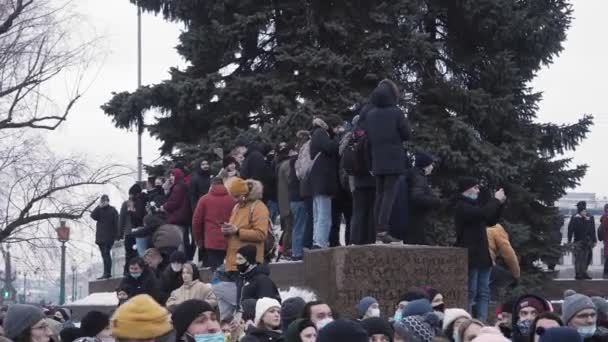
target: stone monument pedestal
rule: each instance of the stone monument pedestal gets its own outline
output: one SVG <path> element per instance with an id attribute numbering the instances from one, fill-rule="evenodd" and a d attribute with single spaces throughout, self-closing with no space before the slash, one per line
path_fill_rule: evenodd
<path id="1" fill-rule="evenodd" d="M 401 296 L 411 287 L 431 286 L 439 290 L 444 296 L 446 307 L 467 308 L 467 282 L 468 266 L 466 249 L 457 248 L 405 245 L 394 245 L 373 245 L 340 247 L 322 250 L 309 250 L 304 253 L 304 283 L 316 293 L 319 299 L 327 302 L 332 308 L 346 317 L 356 317 L 356 305 L 361 298 L 370 295 L 379 301 L 384 316 L 392 315 Z"/>

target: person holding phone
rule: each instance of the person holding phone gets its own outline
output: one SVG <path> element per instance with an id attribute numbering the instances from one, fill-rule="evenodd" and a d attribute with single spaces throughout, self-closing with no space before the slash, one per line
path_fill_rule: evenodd
<path id="1" fill-rule="evenodd" d="M 469 311 L 474 313 L 473 317 L 483 321 L 487 321 L 490 295 L 490 276 L 493 263 L 490 253 L 486 227 L 494 225 L 498 222 L 502 206 L 507 198 L 503 189 L 499 189 L 491 200 L 483 205 L 479 203 L 478 199 L 480 191 L 479 181 L 474 178 L 467 177 L 460 179 L 458 186 L 459 193 L 454 206 L 455 227 L 457 240 L 455 246 L 468 249 L 469 272 L 468 277 L 468 297 Z"/>

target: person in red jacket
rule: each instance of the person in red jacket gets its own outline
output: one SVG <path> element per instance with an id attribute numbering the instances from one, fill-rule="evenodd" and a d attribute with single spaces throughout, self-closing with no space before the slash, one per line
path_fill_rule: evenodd
<path id="1" fill-rule="evenodd" d="M 204 247 L 207 252 L 208 262 L 208 266 L 214 270 L 218 267 L 223 264 L 226 252 L 226 241 L 221 229 L 221 223 L 229 222 L 232 210 L 236 203 L 223 184 L 222 178 L 214 178 L 211 183 L 211 187 L 208 194 L 204 195 L 197 203 L 192 222 L 192 232 L 194 241 L 199 248 Z"/>
<path id="2" fill-rule="evenodd" d="M 192 260 L 195 248 L 192 246 L 190 236 L 190 227 L 192 215 L 192 211 L 189 197 L 188 188 L 184 182 L 184 172 L 178 168 L 174 168 L 171 172 L 169 181 L 171 185 L 166 202 L 162 205 L 161 210 L 166 213 L 167 224 L 179 225 L 184 233 L 183 244 L 184 242 L 184 251 L 188 260 Z"/>

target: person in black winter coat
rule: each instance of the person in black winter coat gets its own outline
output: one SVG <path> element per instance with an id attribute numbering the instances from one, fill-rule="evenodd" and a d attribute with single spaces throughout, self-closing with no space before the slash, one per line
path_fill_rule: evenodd
<path id="1" fill-rule="evenodd" d="M 280 295 L 277 287 L 270 278 L 270 271 L 268 267 L 264 265 L 257 264 L 256 260 L 257 250 L 256 246 L 252 245 L 246 245 L 237 250 L 237 268 L 240 274 L 237 284 L 237 298 L 240 298 L 239 303 L 248 299 L 258 299 L 266 297 L 275 299 L 280 302 Z"/>
<path id="2" fill-rule="evenodd" d="M 180 251 L 175 251 L 170 257 L 170 266 L 165 269 L 162 274 L 160 280 L 160 290 L 163 303 L 165 303 L 171 293 L 175 290 L 181 287 L 183 284 L 182 272 L 183 266 L 187 261 L 184 252 Z"/>
<path id="3" fill-rule="evenodd" d="M 163 185 L 165 181 L 163 178 L 157 177 L 150 177 L 148 181 L 148 187 L 146 199 L 147 201 L 147 205 L 153 202 L 155 206 L 160 208 L 166 201 L 166 195 L 164 190 Z"/>
<path id="4" fill-rule="evenodd" d="M 399 240 L 388 234 L 389 222 L 394 200 L 396 196 L 398 179 L 406 170 L 406 154 L 402 144 L 409 139 L 410 131 L 408 122 L 405 115 L 397 105 L 399 98 L 399 90 L 393 82 L 388 80 L 382 80 L 369 98 L 373 108 L 366 112 L 363 118 L 371 152 L 371 170 L 376 179 L 376 195 L 375 204 L 376 226 L 378 237 L 384 242 L 395 242 Z"/>
<path id="5" fill-rule="evenodd" d="M 311 192 L 313 199 L 313 248 L 325 248 L 329 246 L 329 240 L 332 221 L 332 197 L 335 196 L 338 190 L 338 155 L 339 143 L 333 139 L 336 132 L 340 129 L 342 122 L 339 117 L 332 116 L 324 120 L 316 117 L 313 121 L 314 130 L 311 136 L 310 149 L 311 157 L 314 161 L 311 168 L 310 173 L 306 182 Z"/>
<path id="6" fill-rule="evenodd" d="M 134 184 L 129 190 L 129 198 L 130 204 L 128 207 L 128 211 L 130 216 L 132 227 L 139 227 L 143 226 L 143 221 L 146 214 L 146 196 L 143 194 L 141 186 L 138 184 Z"/>
<path id="7" fill-rule="evenodd" d="M 409 218 L 404 238 L 404 242 L 408 244 L 413 244 L 424 245 L 429 244 L 425 237 L 426 230 L 430 228 L 429 216 L 432 210 L 437 209 L 440 205 L 440 199 L 434 195 L 430 186 L 427 177 L 433 172 L 433 160 L 430 155 L 423 153 L 418 153 L 415 157 L 415 167 L 408 171 L 409 195 L 408 201 L 409 209 Z"/>
<path id="8" fill-rule="evenodd" d="M 265 157 L 261 150 L 261 148 L 258 144 L 251 142 L 247 148 L 247 151 L 244 156 L 245 158 L 241 165 L 240 174 L 242 179 L 253 179 L 259 181 L 263 184 L 265 183 L 269 175 L 270 170 Z"/>
<path id="9" fill-rule="evenodd" d="M 572 216 L 568 226 L 568 242 L 570 243 L 574 240 L 574 253 L 576 277 L 576 280 L 591 279 L 587 272 L 592 251 L 597 242 L 594 217 L 587 212 L 586 202 L 582 201 L 577 204 L 577 214 Z"/>
<path id="10" fill-rule="evenodd" d="M 104 267 L 103 275 L 98 279 L 107 279 L 111 278 L 111 272 L 112 262 L 110 253 L 115 240 L 119 239 L 118 232 L 118 220 L 119 216 L 117 210 L 112 206 L 110 206 L 109 197 L 106 195 L 101 196 L 99 207 L 98 205 L 91 214 L 91 218 L 96 221 L 96 235 L 95 242 L 99 247 L 102 256 Z"/>
<path id="11" fill-rule="evenodd" d="M 189 186 L 190 203 L 192 206 L 193 212 L 199 200 L 203 195 L 207 194 L 211 185 L 211 179 L 210 166 L 208 160 L 202 160 L 200 163 L 200 167 L 192 175 Z"/>
<path id="12" fill-rule="evenodd" d="M 147 294 L 154 298 L 157 302 L 161 303 L 162 300 L 157 281 L 154 275 L 146 265 L 142 257 L 135 257 L 128 262 L 129 266 L 129 274 L 123 278 L 119 287 L 122 289 L 126 289 L 130 297 L 130 298 L 142 294 Z"/>
<path id="13" fill-rule="evenodd" d="M 456 246 L 468 249 L 469 277 L 468 284 L 468 294 L 469 312 L 472 312 L 473 303 L 476 308 L 475 317 L 482 321 L 487 321 L 490 292 L 489 285 L 491 270 L 493 263 L 490 254 L 486 227 L 495 225 L 498 221 L 502 205 L 506 200 L 503 188 L 496 192 L 494 198 L 483 206 L 478 203 L 478 198 L 480 191 L 477 179 L 467 177 L 459 180 L 459 195 L 454 204 L 454 214 L 456 234 Z"/>

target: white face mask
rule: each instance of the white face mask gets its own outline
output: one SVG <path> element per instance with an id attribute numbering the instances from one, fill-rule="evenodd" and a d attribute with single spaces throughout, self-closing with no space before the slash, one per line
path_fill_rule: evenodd
<path id="1" fill-rule="evenodd" d="M 381 313 L 379 308 L 372 308 L 368 310 L 368 317 L 380 317 L 380 313 Z"/>
<path id="2" fill-rule="evenodd" d="M 453 336 L 453 340 L 456 342 L 460 342 L 460 340 L 459 335 L 457 329 L 455 332 L 454 330 Z"/>
<path id="3" fill-rule="evenodd" d="M 592 337 L 595 333 L 597 329 L 597 326 L 595 325 L 591 325 L 593 326 L 586 326 L 578 327 L 577 330 L 580 336 L 584 338 Z"/>
<path id="4" fill-rule="evenodd" d="M 180 272 L 182 269 L 183 265 L 179 263 L 171 263 L 171 269 L 175 272 Z"/>
<path id="5" fill-rule="evenodd" d="M 322 320 L 317 323 L 317 330 L 320 330 L 330 323 L 333 322 L 333 318 L 329 318 L 329 317 Z"/>

